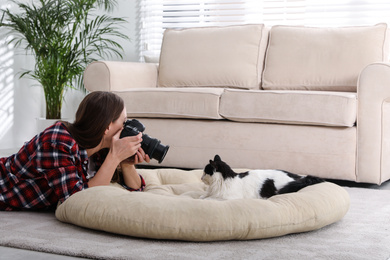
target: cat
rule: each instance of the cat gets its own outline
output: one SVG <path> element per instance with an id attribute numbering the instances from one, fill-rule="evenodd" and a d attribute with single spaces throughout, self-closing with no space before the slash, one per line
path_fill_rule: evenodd
<path id="1" fill-rule="evenodd" d="M 324 182 L 323 179 L 309 175 L 303 176 L 280 170 L 252 170 L 241 173 L 235 173 L 228 164 L 221 160 L 220 155 L 215 155 L 214 160 L 210 160 L 208 165 L 205 166 L 203 175 L 201 179 L 207 186 L 207 194 L 201 197 L 201 199 L 219 199 L 223 200 L 228 199 L 235 199 L 254 198 L 267 199 L 275 195 L 295 192 L 305 187 L 319 183 Z"/>

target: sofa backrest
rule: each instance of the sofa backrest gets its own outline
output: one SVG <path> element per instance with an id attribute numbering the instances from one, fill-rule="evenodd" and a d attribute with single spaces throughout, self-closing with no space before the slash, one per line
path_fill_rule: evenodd
<path id="1" fill-rule="evenodd" d="M 368 65 L 375 62 L 386 61 L 388 56 L 388 45 L 386 41 L 387 24 L 379 24 L 375 26 L 353 27 L 325 28 L 316 28 L 293 26 L 275 26 L 271 28 L 269 38 L 269 43 L 266 55 L 262 85 L 263 89 L 270 90 L 315 90 L 338 91 L 356 91 L 358 77 L 361 71 Z"/>
<path id="2" fill-rule="evenodd" d="M 254 25 L 242 25 L 222 27 L 212 27 L 181 29 L 167 29 L 164 34 L 160 58 L 158 84 L 159 87 L 229 87 L 249 89 L 259 89 L 260 85 L 268 34 L 263 25 L 258 24 Z"/>
<path id="3" fill-rule="evenodd" d="M 387 34 L 387 24 L 381 24 L 370 26 L 326 28 L 320 28 L 297 26 L 274 26 L 269 29 L 259 24 L 219 27 L 208 27 L 184 29 L 167 29 L 164 34 L 159 64 L 158 87 L 226 87 L 246 89 L 289 90 L 356 91 L 358 77 L 363 68 L 374 62 L 388 61 L 389 45 Z"/>

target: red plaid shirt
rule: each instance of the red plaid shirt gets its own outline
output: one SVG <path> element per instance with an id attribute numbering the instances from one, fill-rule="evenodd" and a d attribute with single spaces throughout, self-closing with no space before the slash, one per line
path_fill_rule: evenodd
<path id="1" fill-rule="evenodd" d="M 41 209 L 47 209 L 55 207 L 59 201 L 63 202 L 71 195 L 88 187 L 88 158 L 86 150 L 80 147 L 69 133 L 63 123 L 57 122 L 25 144 L 17 153 L 7 158 L 0 158 L 0 210 Z M 141 176 L 142 186 L 139 190 L 143 190 L 145 183 Z"/>

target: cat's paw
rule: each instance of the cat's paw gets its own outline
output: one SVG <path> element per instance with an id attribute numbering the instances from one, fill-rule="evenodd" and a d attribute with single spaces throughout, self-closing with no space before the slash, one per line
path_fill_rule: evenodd
<path id="1" fill-rule="evenodd" d="M 207 197 L 207 195 L 202 195 L 198 198 L 201 199 L 206 199 Z"/>
<path id="2" fill-rule="evenodd" d="M 214 198 L 208 195 L 202 195 L 198 198 L 204 200 L 210 200 L 214 199 Z"/>

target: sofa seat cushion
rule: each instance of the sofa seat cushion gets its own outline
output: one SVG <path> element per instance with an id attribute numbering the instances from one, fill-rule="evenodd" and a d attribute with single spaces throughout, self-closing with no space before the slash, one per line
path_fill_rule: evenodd
<path id="1" fill-rule="evenodd" d="M 356 123 L 356 117 L 357 101 L 355 93 L 345 92 L 300 91 L 266 91 L 226 89 L 221 98 L 220 112 L 221 116 L 230 120 L 245 122 L 263 122 L 293 124 L 316 125 L 351 127 Z"/>
<path id="2" fill-rule="evenodd" d="M 316 28 L 297 26 L 273 26 L 270 31 L 269 40 L 269 44 L 266 55 L 262 85 L 263 89 L 270 90 L 314 90 L 337 91 L 347 91 L 356 92 L 357 80 L 361 71 L 369 64 L 388 60 L 388 49 L 387 24 L 379 24 L 375 26 L 348 27 L 332 28 Z"/>
<path id="3" fill-rule="evenodd" d="M 146 117 L 169 118 L 186 118 L 209 119 L 219 119 L 223 118 L 219 114 L 219 107 L 220 97 L 223 92 L 223 89 L 217 88 L 151 88 L 147 89 L 143 88 L 137 89 L 130 89 L 126 91 L 122 91 L 114 92 L 124 99 L 128 117 Z"/>
<path id="4" fill-rule="evenodd" d="M 158 83 L 158 87 L 229 87 L 249 89 L 259 89 L 265 52 L 268 38 L 268 32 L 262 24 L 254 24 L 250 25 L 239 25 L 220 27 L 211 27 L 180 29 L 165 29 L 161 51 L 159 68 Z"/>

